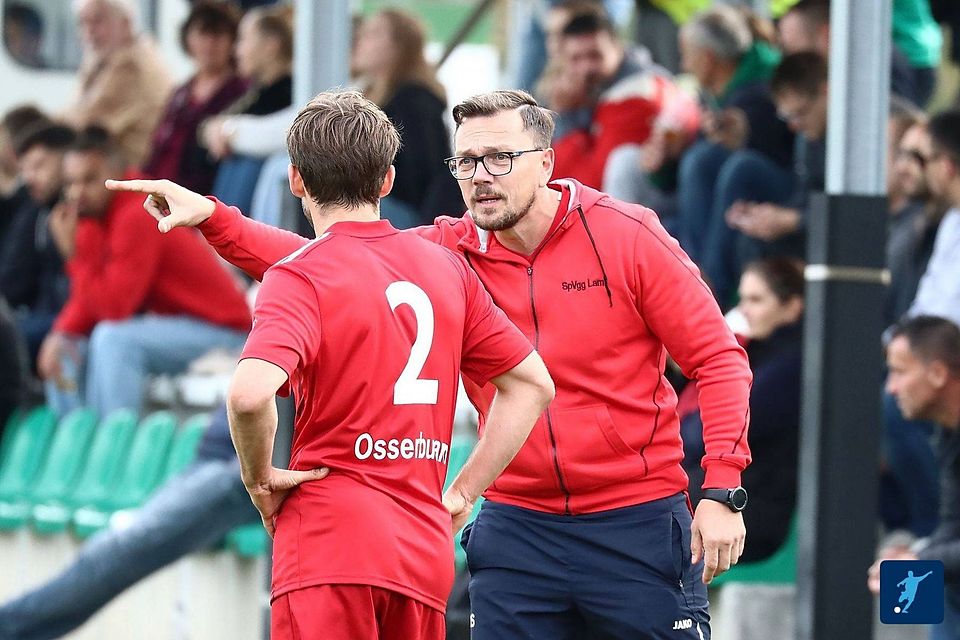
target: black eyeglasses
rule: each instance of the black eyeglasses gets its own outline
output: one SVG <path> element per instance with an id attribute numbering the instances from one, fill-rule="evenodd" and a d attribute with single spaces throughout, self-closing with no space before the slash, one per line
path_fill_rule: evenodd
<path id="1" fill-rule="evenodd" d="M 458 180 L 466 180 L 474 177 L 478 163 L 482 162 L 487 172 L 494 177 L 509 174 L 512 170 L 514 159 L 526 153 L 542 151 L 545 149 L 538 148 L 529 150 L 515 151 L 503 151 L 493 152 L 480 156 L 454 156 L 444 160 L 453 177 Z"/>

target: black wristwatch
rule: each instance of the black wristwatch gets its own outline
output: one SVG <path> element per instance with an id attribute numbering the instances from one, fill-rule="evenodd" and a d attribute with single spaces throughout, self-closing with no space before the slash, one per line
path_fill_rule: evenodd
<path id="1" fill-rule="evenodd" d="M 702 495 L 703 498 L 723 503 L 734 512 L 740 512 L 746 507 L 748 500 L 747 491 L 741 486 L 731 489 L 704 489 Z"/>

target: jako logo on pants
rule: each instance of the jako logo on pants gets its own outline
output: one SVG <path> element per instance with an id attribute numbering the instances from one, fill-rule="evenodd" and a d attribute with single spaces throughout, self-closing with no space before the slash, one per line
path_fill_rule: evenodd
<path id="1" fill-rule="evenodd" d="M 421 432 L 417 438 L 392 439 L 388 440 L 375 439 L 368 433 L 360 434 L 355 443 L 355 455 L 358 460 L 365 460 L 371 457 L 375 460 L 418 459 L 435 460 L 444 464 L 448 462 L 449 445 L 441 441 L 429 438 L 424 438 Z"/>

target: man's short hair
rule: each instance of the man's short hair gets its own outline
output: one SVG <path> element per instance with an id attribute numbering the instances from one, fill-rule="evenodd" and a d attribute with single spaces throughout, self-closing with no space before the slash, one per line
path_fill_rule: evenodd
<path id="1" fill-rule="evenodd" d="M 952 109 L 935 115 L 929 120 L 928 131 L 934 146 L 948 155 L 954 163 L 960 166 L 960 109 Z"/>
<path id="2" fill-rule="evenodd" d="M 546 149 L 550 146 L 555 126 L 554 113 L 540 106 L 532 95 L 524 91 L 516 90 L 500 90 L 473 96 L 455 106 L 452 111 L 457 130 L 467 118 L 492 116 L 504 111 L 519 110 L 523 123 L 523 131 L 533 131 L 534 143 L 537 147 Z"/>
<path id="3" fill-rule="evenodd" d="M 937 361 L 943 362 L 954 376 L 960 377 L 960 327 L 951 321 L 942 317 L 921 315 L 903 321 L 895 325 L 891 334 L 891 339 L 902 336 L 907 340 L 911 350 L 918 358 L 927 363 Z"/>
<path id="4" fill-rule="evenodd" d="M 573 15 L 565 25 L 561 31 L 563 37 L 573 36 L 592 35 L 600 33 L 605 33 L 615 39 L 617 38 L 616 28 L 610 19 L 604 13 L 596 12 L 580 12 Z"/>
<path id="5" fill-rule="evenodd" d="M 776 96 L 788 91 L 810 97 L 818 95 L 821 90 L 828 80 L 828 69 L 826 60 L 818 53 L 811 51 L 803 51 L 784 56 L 772 75 L 770 83 L 772 94 Z"/>
<path id="6" fill-rule="evenodd" d="M 26 131 L 14 140 L 14 152 L 17 157 L 22 156 L 35 147 L 40 147 L 57 151 L 66 151 L 72 146 L 75 140 L 75 134 L 71 127 L 44 119 L 36 122 Z"/>
<path id="7" fill-rule="evenodd" d="M 34 128 L 40 123 L 45 122 L 49 122 L 49 119 L 40 109 L 33 105 L 21 105 L 8 110 L 0 119 L 0 126 L 9 136 L 15 149 L 17 140 L 23 137 L 25 133 Z"/>
<path id="8" fill-rule="evenodd" d="M 116 142 L 107 129 L 99 125 L 93 124 L 78 131 L 75 138 L 67 150 L 76 153 L 95 153 L 103 156 L 114 163 L 122 163 L 122 156 Z"/>
<path id="9" fill-rule="evenodd" d="M 829 25 L 830 15 L 830 0 L 800 0 L 788 9 L 786 13 L 800 15 L 812 26 Z"/>
<path id="10" fill-rule="evenodd" d="M 399 133 L 384 112 L 372 102 L 355 91 L 327 91 L 317 95 L 300 111 L 289 130 L 287 137 L 287 147 L 291 164 L 298 169 L 310 198 L 320 205 L 335 205 L 352 208 L 377 203 L 384 178 L 400 147 Z"/>
<path id="11" fill-rule="evenodd" d="M 753 43 L 753 36 L 750 24 L 745 14 L 736 8 L 728 5 L 716 5 L 696 15 L 682 27 L 683 35 L 697 47 L 708 50 L 720 59 L 736 63 L 748 52 Z"/>
<path id="12" fill-rule="evenodd" d="M 228 35 L 235 40 L 241 15 L 239 9 L 230 2 L 226 2 L 222 0 L 202 0 L 195 2 L 180 30 L 180 43 L 183 51 L 189 55 L 187 40 L 188 33 L 195 28 L 205 34 Z"/>

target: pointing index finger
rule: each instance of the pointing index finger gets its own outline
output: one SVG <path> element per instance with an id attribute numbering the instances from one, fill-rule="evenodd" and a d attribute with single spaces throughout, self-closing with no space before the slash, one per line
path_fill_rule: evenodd
<path id="1" fill-rule="evenodd" d="M 144 180 L 140 179 L 130 180 L 114 180 L 110 179 L 105 181 L 105 185 L 108 190 L 148 193 L 164 194 L 163 181 L 157 180 Z"/>

